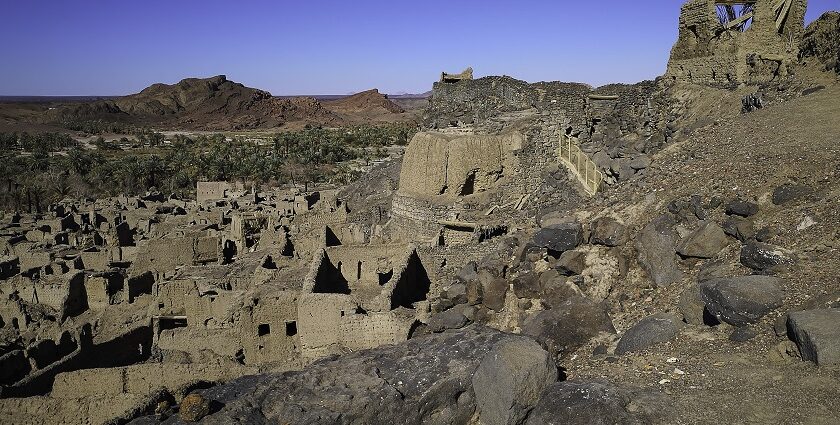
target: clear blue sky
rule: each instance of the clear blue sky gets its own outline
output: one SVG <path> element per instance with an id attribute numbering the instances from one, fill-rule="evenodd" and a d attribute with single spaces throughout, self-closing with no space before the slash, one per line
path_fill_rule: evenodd
<path id="1" fill-rule="evenodd" d="M 676 34 L 681 0 L 591 1 L 526 0 L 514 1 L 476 0 L 378 0 L 239 0 L 0 0 L 0 95 L 120 95 L 136 92 L 154 82 L 172 83 L 186 77 L 225 74 L 230 79 L 277 94 L 344 94 L 376 87 L 386 93 L 428 91 L 442 70 L 456 72 L 471 65 L 478 76 L 503 74 L 530 81 L 555 80 L 585 82 L 596 85 L 612 82 L 633 82 L 662 75 Z M 840 8 L 838 0 L 810 0 L 808 23 L 827 10 Z"/>

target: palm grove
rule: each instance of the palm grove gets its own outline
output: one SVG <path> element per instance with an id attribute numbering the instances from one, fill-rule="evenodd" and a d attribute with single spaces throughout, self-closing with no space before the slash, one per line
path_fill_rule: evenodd
<path id="1" fill-rule="evenodd" d="M 222 134 L 190 136 L 179 134 L 170 137 L 148 130 L 138 130 L 131 138 L 125 137 L 116 141 L 107 141 L 100 136 L 86 146 L 64 133 L 0 133 L 0 158 L 4 165 L 0 169 L 0 210 L 40 212 L 48 205 L 67 197 L 94 197 L 141 194 L 151 189 L 181 197 L 193 196 L 196 182 L 202 180 L 246 181 L 259 185 L 345 181 L 354 177 L 354 172 L 339 163 L 353 159 L 371 159 L 385 155 L 385 147 L 392 145 L 405 145 L 416 130 L 413 124 L 401 123 L 378 126 L 368 125 L 336 129 L 307 127 L 299 131 L 276 133 L 264 143 L 241 137 L 229 137 Z"/>

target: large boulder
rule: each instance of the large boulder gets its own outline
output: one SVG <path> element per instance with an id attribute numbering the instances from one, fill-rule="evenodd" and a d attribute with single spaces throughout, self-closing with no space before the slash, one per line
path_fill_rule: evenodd
<path id="1" fill-rule="evenodd" d="M 662 417 L 668 409 L 666 400 L 661 396 L 646 395 L 642 397 L 634 397 L 635 394 L 607 382 L 595 381 L 565 381 L 553 384 L 546 389 L 527 420 L 526 425 L 613 425 L 620 424 L 625 425 L 651 423 L 655 417 Z"/>
<path id="2" fill-rule="evenodd" d="M 420 337 L 399 345 L 385 346 L 318 361 L 300 371 L 244 377 L 200 392 L 205 399 L 224 407 L 204 418 L 201 423 L 209 425 L 239 423 L 279 423 L 292 425 L 373 424 L 407 423 L 462 424 L 469 422 L 477 408 L 471 379 L 483 359 L 500 343 L 512 341 L 528 341 L 527 337 L 503 333 L 486 327 L 473 325 L 462 329 Z"/>
<path id="3" fill-rule="evenodd" d="M 650 222 L 639 234 L 636 241 L 639 263 L 657 287 L 663 287 L 681 279 L 684 274 L 678 269 L 676 258 L 676 245 L 679 238 L 674 229 L 675 222 L 669 215 L 663 215 Z"/>
<path id="4" fill-rule="evenodd" d="M 583 242 L 583 230 L 581 224 L 574 222 L 562 223 L 554 224 L 544 227 L 537 231 L 532 239 L 532 244 L 538 247 L 545 248 L 556 253 L 560 253 L 574 249 Z"/>
<path id="5" fill-rule="evenodd" d="M 771 311 L 781 306 L 783 301 L 783 279 L 769 276 L 751 275 L 738 277 L 715 278 L 700 283 L 700 294 L 708 312 L 722 321 L 735 326 L 742 326 L 747 324 L 754 323 Z"/>
<path id="6" fill-rule="evenodd" d="M 800 311 L 790 313 L 788 321 L 788 333 L 798 346 L 803 359 L 813 362 L 821 366 L 828 365 L 840 365 L 840 307 L 830 309 L 823 309 Z"/>
<path id="7" fill-rule="evenodd" d="M 796 262 L 794 253 L 790 251 L 780 247 L 755 241 L 750 241 L 742 246 L 740 253 L 740 260 L 743 265 L 757 271 L 768 271 L 775 272 L 791 266 Z"/>
<path id="8" fill-rule="evenodd" d="M 717 224 L 711 221 L 703 221 L 698 228 L 687 236 L 682 242 L 677 250 L 680 255 L 684 257 L 705 258 L 712 258 L 724 248 L 728 245 L 729 241 L 723 229 Z"/>
<path id="9" fill-rule="evenodd" d="M 615 353 L 621 355 L 629 352 L 640 351 L 650 346 L 668 341 L 674 338 L 684 326 L 683 322 L 676 315 L 668 313 L 659 313 L 643 319 L 626 331 L 619 341 Z"/>
<path id="10" fill-rule="evenodd" d="M 612 333 L 616 332 L 608 313 L 606 307 L 603 303 L 596 303 L 584 297 L 571 297 L 563 302 L 552 305 L 550 310 L 541 311 L 528 318 L 522 328 L 522 334 L 532 336 L 544 346 L 552 355 L 561 357 L 580 347 L 602 332 Z"/>
<path id="11" fill-rule="evenodd" d="M 474 390 L 481 423 L 485 425 L 510 425 L 522 423 L 539 398 L 543 390 L 551 384 L 557 381 L 558 372 L 551 356 L 535 341 L 528 339 L 516 339 L 501 342 L 485 355 L 472 378 L 472 386 Z"/>

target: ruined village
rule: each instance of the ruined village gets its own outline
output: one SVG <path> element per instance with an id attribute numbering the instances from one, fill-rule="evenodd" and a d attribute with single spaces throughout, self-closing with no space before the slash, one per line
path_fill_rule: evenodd
<path id="1" fill-rule="evenodd" d="M 832 424 L 840 421 L 840 285 L 837 275 L 840 193 L 840 15 L 829 12 L 805 29 L 806 0 L 688 1 L 681 8 L 679 30 L 665 73 L 654 81 L 600 86 L 560 82 L 530 83 L 506 76 L 473 77 L 473 69 L 441 73 L 417 118 L 418 130 L 401 153 L 373 163 L 352 183 L 259 185 L 246 181 L 198 181 L 192 198 L 153 188 L 136 195 L 63 199 L 40 211 L 2 211 L 0 221 L 0 423 L 143 424 L 197 422 L 209 424 L 521 424 L 752 423 Z M 740 15 L 720 20 L 719 6 L 747 5 Z"/>

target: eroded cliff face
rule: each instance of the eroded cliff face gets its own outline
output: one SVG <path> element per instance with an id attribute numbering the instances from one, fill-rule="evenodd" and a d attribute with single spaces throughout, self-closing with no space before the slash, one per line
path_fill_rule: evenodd
<path id="1" fill-rule="evenodd" d="M 413 138 L 406 151 L 403 161 L 398 192 L 402 195 L 431 200 L 447 201 L 493 189 L 498 180 L 504 176 L 506 169 L 512 168 L 514 159 L 512 152 L 522 147 L 525 138 L 521 133 L 515 132 L 499 135 L 456 135 L 428 132 L 418 134 Z"/>

